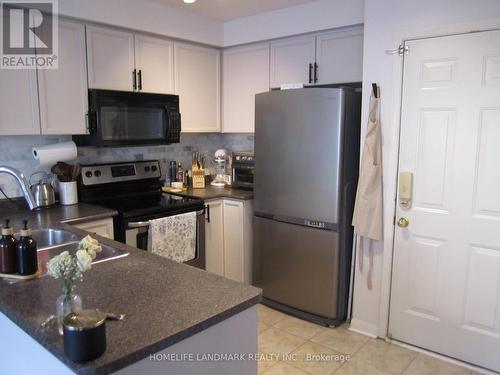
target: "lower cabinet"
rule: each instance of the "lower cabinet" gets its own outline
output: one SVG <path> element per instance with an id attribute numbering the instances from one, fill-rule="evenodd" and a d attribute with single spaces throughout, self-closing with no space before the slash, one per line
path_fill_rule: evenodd
<path id="1" fill-rule="evenodd" d="M 114 239 L 114 235 L 113 218 L 102 219 L 98 220 L 79 223 L 74 225 L 76 227 L 87 231 L 110 239 Z"/>
<path id="2" fill-rule="evenodd" d="M 251 200 L 218 199 L 206 202 L 208 209 L 206 228 L 206 267 L 207 271 L 220 275 L 239 282 L 251 283 L 252 259 L 252 222 L 253 208 Z"/>

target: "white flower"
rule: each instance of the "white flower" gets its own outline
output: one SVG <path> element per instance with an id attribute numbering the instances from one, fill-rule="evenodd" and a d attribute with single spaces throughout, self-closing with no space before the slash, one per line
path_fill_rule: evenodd
<path id="1" fill-rule="evenodd" d="M 82 273 L 90 269 L 91 269 L 92 258 L 87 251 L 83 250 L 79 250 L 76 252 L 77 264 L 78 268 L 81 273 Z"/>
<path id="2" fill-rule="evenodd" d="M 100 252 L 102 249 L 97 240 L 96 240 L 89 235 L 88 235 L 82 239 L 79 244 L 79 249 L 84 250 L 88 252 L 92 259 L 95 259 L 96 255 L 96 253 Z"/>
<path id="3" fill-rule="evenodd" d="M 65 251 L 60 254 L 52 258 L 48 263 L 48 273 L 55 278 L 59 278 L 61 277 L 65 278 L 70 272 L 72 268 L 72 258 L 68 251 Z"/>

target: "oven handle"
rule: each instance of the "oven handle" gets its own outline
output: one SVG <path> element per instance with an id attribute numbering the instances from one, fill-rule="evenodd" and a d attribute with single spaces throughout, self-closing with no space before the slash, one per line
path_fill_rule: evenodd
<path id="1" fill-rule="evenodd" d="M 149 221 L 139 221 L 137 222 L 130 222 L 126 225 L 128 225 L 128 228 L 138 228 L 145 227 L 149 226 Z M 205 209 L 204 209 L 196 212 L 196 216 L 200 216 L 205 214 Z"/>

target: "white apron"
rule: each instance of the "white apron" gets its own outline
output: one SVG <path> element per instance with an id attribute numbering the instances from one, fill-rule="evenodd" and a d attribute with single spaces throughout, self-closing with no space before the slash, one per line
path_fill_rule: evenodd
<path id="1" fill-rule="evenodd" d="M 361 161 L 360 172 L 358 183 L 352 224 L 359 239 L 359 250 L 358 255 L 360 270 L 363 271 L 364 246 L 367 241 L 369 248 L 370 267 L 367 280 L 369 289 L 372 289 L 372 277 L 373 257 L 372 240 L 383 240 L 383 229 L 382 222 L 383 218 L 382 173 L 381 130 L 379 119 L 379 103 L 380 99 L 376 98 L 372 95 L 370 99 L 370 106 L 369 117 Z"/>

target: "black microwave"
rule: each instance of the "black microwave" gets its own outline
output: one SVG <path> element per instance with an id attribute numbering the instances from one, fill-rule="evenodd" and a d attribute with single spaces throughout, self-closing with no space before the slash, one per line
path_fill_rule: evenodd
<path id="1" fill-rule="evenodd" d="M 114 146 L 137 145 L 168 144 L 180 142 L 181 122 L 181 115 L 179 111 L 179 97 L 175 95 L 143 93 L 95 89 L 89 89 L 88 135 L 76 135 L 72 138 L 78 146 Z"/>

